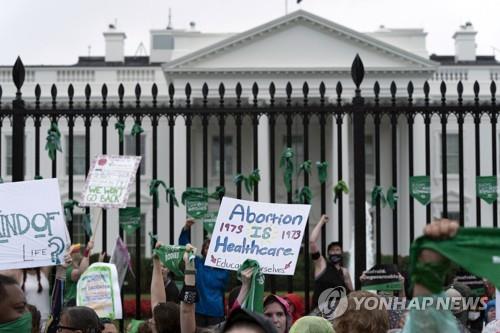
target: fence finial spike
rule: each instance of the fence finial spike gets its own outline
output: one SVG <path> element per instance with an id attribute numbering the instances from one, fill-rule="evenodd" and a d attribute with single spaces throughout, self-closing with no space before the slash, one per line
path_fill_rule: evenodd
<path id="1" fill-rule="evenodd" d="M 20 91 L 25 79 L 25 68 L 23 63 L 20 57 L 18 56 L 13 67 L 12 74 L 13 80 L 15 85 L 17 89 L 17 92 L 20 93 Z"/>
<path id="2" fill-rule="evenodd" d="M 365 72 L 363 63 L 358 53 L 356 55 L 352 64 L 351 69 L 351 76 L 356 86 L 356 89 L 360 89 L 359 88 L 363 80 Z"/>

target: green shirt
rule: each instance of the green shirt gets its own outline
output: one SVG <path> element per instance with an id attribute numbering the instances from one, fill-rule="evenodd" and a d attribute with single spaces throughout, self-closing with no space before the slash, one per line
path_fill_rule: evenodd
<path id="1" fill-rule="evenodd" d="M 73 272 L 74 268 L 75 267 L 71 266 L 67 268 L 66 273 L 66 277 L 64 295 L 64 303 L 66 304 L 71 301 L 75 302 L 76 301 L 77 291 L 77 282 L 74 282 L 71 277 Z"/>

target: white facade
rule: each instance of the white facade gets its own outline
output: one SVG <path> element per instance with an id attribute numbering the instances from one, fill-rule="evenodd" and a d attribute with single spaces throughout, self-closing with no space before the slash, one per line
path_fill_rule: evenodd
<path id="1" fill-rule="evenodd" d="M 126 35 L 115 31 L 106 33 L 106 57 L 82 57 L 76 66 L 27 66 L 26 81 L 23 87 L 24 97 L 29 101 L 38 82 L 42 87 L 42 102 L 50 102 L 50 86 L 56 83 L 63 103 L 66 86 L 73 83 L 77 101 L 82 101 L 85 84 L 90 83 L 96 101 L 104 82 L 109 87 L 108 103 L 116 103 L 118 84 L 124 83 L 127 102 L 133 102 L 136 82 L 142 86 L 142 103 L 150 103 L 152 83 L 158 84 L 160 104 L 168 100 L 168 83 L 175 83 L 177 101 L 184 102 L 184 85 L 189 82 L 192 88 L 192 97 L 195 102 L 200 99 L 202 84 L 208 83 L 210 103 L 218 100 L 218 85 L 223 82 L 226 88 L 226 98 L 235 97 L 234 88 L 239 81 L 243 88 L 242 98 L 252 100 L 251 86 L 256 81 L 260 86 L 260 103 L 268 103 L 267 88 L 272 81 L 276 86 L 276 99 L 284 98 L 286 82 L 291 82 L 294 96 L 301 100 L 302 83 L 308 81 L 311 99 L 317 98 L 320 81 L 326 83 L 328 100 L 336 102 L 335 85 L 342 81 L 344 101 L 349 102 L 355 89 L 349 72 L 356 53 L 362 58 L 366 72 L 362 87 L 364 97 L 373 97 L 373 84 L 378 81 L 381 87 L 381 98 L 390 97 L 389 86 L 392 81 L 396 81 L 399 97 L 407 100 L 406 87 L 410 79 L 415 86 L 414 99 L 423 99 L 422 85 L 428 79 L 433 100 L 440 100 L 439 85 L 443 79 L 449 83 L 447 97 L 456 99 L 456 84 L 460 79 L 464 84 L 464 100 L 472 100 L 472 84 L 477 80 L 481 86 L 480 98 L 489 101 L 489 82 L 497 79 L 500 67 L 494 58 L 475 56 L 474 28 L 467 25 L 454 35 L 458 54 L 449 57 L 430 55 L 425 46 L 426 33 L 420 29 L 381 29 L 371 33 L 360 33 L 304 11 L 298 11 L 245 32 L 232 34 L 207 34 L 196 31 L 166 30 L 151 30 L 151 57 L 121 57 L 118 39 Z M 399 253 L 408 253 L 409 242 L 408 217 L 408 134 L 406 120 L 400 117 L 398 127 L 398 189 L 400 200 L 398 208 L 399 232 Z M 283 146 L 286 129 L 280 120 L 276 127 L 276 152 L 269 151 L 269 124 L 264 116 L 259 123 L 259 167 L 262 177 L 259 189 L 259 200 L 269 201 L 269 155 L 274 152 L 277 162 Z M 468 118 L 464 127 L 466 225 L 475 225 L 475 209 L 474 130 L 472 120 Z M 330 119 L 326 128 L 327 142 L 326 148 L 330 171 L 327 187 L 327 214 L 333 217 L 327 227 L 328 241 L 337 239 L 337 206 L 333 204 L 331 189 L 337 181 L 337 147 L 336 122 Z M 434 118 L 431 130 L 431 148 L 432 214 L 438 217 L 441 213 L 440 138 L 440 122 Z M 185 155 L 185 129 L 183 119 L 178 118 L 175 128 L 175 189 L 179 197 L 186 186 Z M 141 183 L 141 206 L 146 219 L 146 235 L 151 230 L 152 210 L 151 199 L 148 194 L 148 185 L 151 178 L 152 146 L 145 143 L 146 172 Z M 422 118 L 417 116 L 414 127 L 414 175 L 425 175 L 424 125 Z M 226 194 L 236 196 L 236 188 L 232 182 L 236 167 L 236 139 L 234 122 L 228 121 L 225 128 L 231 168 L 226 177 Z M 158 132 L 159 151 L 158 178 L 168 182 L 168 129 L 166 121 L 162 118 Z M 201 186 L 201 124 L 197 119 L 192 126 L 193 157 L 192 186 Z M 482 175 L 491 175 L 491 137 L 489 121 L 485 117 L 481 133 L 481 157 Z M 352 161 L 350 121 L 345 117 L 343 128 L 343 178 L 353 185 L 351 170 Z M 213 168 L 212 146 L 218 134 L 217 120 L 212 118 L 209 127 L 209 188 L 213 189 L 218 183 L 218 173 Z M 392 254 L 392 211 L 385 207 L 382 217 L 383 254 Z M 26 179 L 34 178 L 34 129 L 29 120 L 26 129 L 27 164 Z M 3 91 L 2 104 L 7 104 L 15 94 L 9 66 L 0 67 L 0 81 Z M 389 122 L 384 120 L 381 128 L 382 164 L 391 160 L 391 135 Z M 449 212 L 458 212 L 458 176 L 452 172 L 448 178 Z M 310 126 L 310 160 L 319 161 L 319 135 L 317 118 L 312 118 Z M 168 241 L 168 207 L 162 195 L 158 221 L 160 240 Z M 351 225 L 353 216 L 352 205 L 344 210 L 344 246 L 347 250 L 352 243 Z M 99 120 L 94 119 L 91 136 L 91 156 L 101 152 L 101 129 Z M 8 138 L 10 128 L 5 119 L 2 131 L 2 178 L 9 180 L 6 168 Z M 314 169 L 310 187 L 315 195 L 311 217 L 312 224 L 319 219 L 319 183 Z M 62 154 L 58 154 L 58 170 L 63 196 L 67 195 L 68 182 L 65 170 L 65 140 Z M 118 154 L 118 136 L 114 127 L 114 120 L 110 120 L 107 132 L 109 154 Z M 110 211 L 108 221 L 108 247 L 112 246 L 118 230 L 117 214 Z M 415 235 L 419 235 L 425 222 L 425 208 L 415 202 Z M 243 174 L 252 171 L 252 146 L 244 144 L 242 155 Z M 276 165 L 277 202 L 285 202 L 286 198 L 281 179 L 281 172 Z M 381 185 L 386 189 L 391 186 L 392 172 L 391 167 L 383 167 Z M 185 212 L 182 206 L 175 210 L 176 221 L 175 240 L 183 224 Z M 46 154 L 42 152 L 41 173 L 46 178 L 51 174 L 51 165 Z M 244 142 L 252 140 L 250 119 L 245 119 L 242 134 Z M 492 208 L 482 205 L 483 225 L 491 225 Z M 83 186 L 84 174 L 75 177 L 75 199 Z M 367 140 L 373 146 L 373 124 L 367 120 Z M 147 118 L 144 122 L 146 142 L 151 141 L 151 126 Z M 374 174 L 367 174 L 367 198 L 374 183 Z M 83 121 L 79 119 L 75 127 L 75 135 L 84 135 Z M 450 116 L 448 134 L 457 133 L 456 121 Z M 195 226 L 195 243 L 201 242 L 202 225 Z M 302 126 L 300 120 L 293 127 L 294 136 L 301 136 Z M 59 124 L 64 136 L 68 131 L 63 119 Z M 48 124 L 47 120 L 42 129 L 42 145 Z M 352 192 L 349 199 L 344 198 L 344 208 L 352 200 Z M 126 127 L 128 134 L 133 122 L 129 119 Z M 149 242 L 145 240 L 146 253 L 150 253 Z M 131 193 L 130 203 L 135 204 L 135 194 Z M 251 198 L 243 191 L 243 198 Z"/>

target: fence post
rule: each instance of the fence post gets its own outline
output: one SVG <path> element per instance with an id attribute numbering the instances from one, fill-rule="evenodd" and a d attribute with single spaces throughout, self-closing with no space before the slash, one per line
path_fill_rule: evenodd
<path id="1" fill-rule="evenodd" d="M 360 289 L 359 277 L 366 268 L 366 216 L 365 212 L 366 208 L 365 157 L 365 116 L 363 107 L 364 103 L 364 99 L 361 95 L 360 85 L 364 76 L 364 67 L 359 55 L 356 55 L 351 68 L 351 76 L 356 86 L 355 95 L 353 102 L 354 107 L 352 116 L 353 122 L 353 141 L 354 163 L 354 230 L 355 272 L 355 289 Z"/>
<path id="2" fill-rule="evenodd" d="M 13 111 L 12 126 L 13 130 L 12 135 L 12 181 L 15 182 L 24 180 L 24 153 L 25 147 L 24 143 L 25 131 L 25 123 L 24 114 L 25 106 L 24 101 L 22 98 L 21 88 L 24 82 L 25 76 L 25 68 L 19 56 L 14 65 L 12 73 L 14 83 L 17 89 L 16 97 L 13 101 Z"/>

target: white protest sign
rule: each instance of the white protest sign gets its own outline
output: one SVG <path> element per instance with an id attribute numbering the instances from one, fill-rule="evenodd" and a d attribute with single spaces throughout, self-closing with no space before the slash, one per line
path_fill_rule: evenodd
<path id="1" fill-rule="evenodd" d="M 85 185 L 80 206 L 87 207 L 91 206 L 105 208 L 122 208 L 126 207 L 129 194 L 132 188 L 136 173 L 141 160 L 141 156 L 125 156 L 97 155 L 92 161 Z"/>
<path id="2" fill-rule="evenodd" d="M 86 306 L 94 309 L 100 318 L 122 319 L 122 308 L 119 283 L 117 271 L 115 265 L 106 263 L 94 263 L 89 267 L 80 278 L 77 285 L 77 306 Z"/>
<path id="3" fill-rule="evenodd" d="M 214 267 L 231 270 L 238 270 L 241 264 L 247 259 L 253 259 L 258 261 L 263 273 L 279 275 L 293 275 L 310 209 L 310 205 L 290 204 L 275 204 L 240 200 L 224 197 L 221 204 L 212 237 L 205 264 Z"/>
<path id="4" fill-rule="evenodd" d="M 30 181 L 0 184 L 0 270 L 38 267 L 55 265 L 64 261 L 64 253 L 71 243 L 65 222 L 61 202 L 58 179 L 46 179 Z"/>

